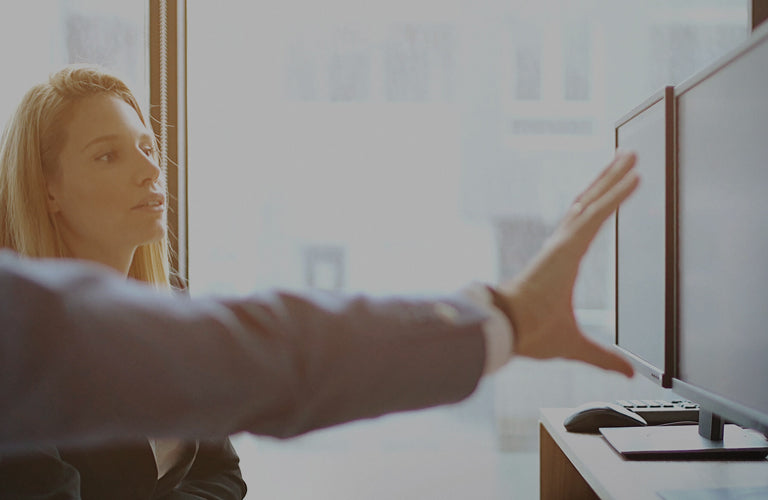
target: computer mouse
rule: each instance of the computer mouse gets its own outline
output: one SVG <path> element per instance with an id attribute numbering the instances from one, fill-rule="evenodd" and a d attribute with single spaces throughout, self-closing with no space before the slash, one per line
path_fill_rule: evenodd
<path id="1" fill-rule="evenodd" d="M 621 427 L 646 426 L 647 423 L 644 418 L 618 404 L 606 402 L 590 402 L 576 408 L 573 413 L 566 418 L 563 423 L 566 429 L 571 432 L 592 433 L 598 433 L 600 427 Z"/>

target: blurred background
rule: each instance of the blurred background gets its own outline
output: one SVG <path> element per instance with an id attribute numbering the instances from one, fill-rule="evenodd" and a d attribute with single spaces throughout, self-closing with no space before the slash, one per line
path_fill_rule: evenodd
<path id="1" fill-rule="evenodd" d="M 663 86 L 678 84 L 746 38 L 748 31 L 747 0 L 470 0 L 294 0 L 247 2 L 208 2 L 189 0 L 186 5 L 188 256 L 192 295 L 240 295 L 271 287 L 391 294 L 449 293 L 472 281 L 497 282 L 513 276 L 538 249 L 572 200 L 613 156 L 613 126 L 619 118 Z M 234 437 L 253 498 L 441 498 L 535 498 L 538 490 L 537 423 L 539 407 L 572 407 L 590 400 L 673 397 L 644 379 L 629 380 L 570 362 L 517 360 L 486 381 L 462 404 L 361 422 L 284 442 L 244 435 Z M 12 15 L 0 15 L 0 56 L 6 69 L 0 84 L 0 119 L 5 121 L 25 89 L 68 61 L 101 62 L 121 73 L 148 106 L 147 5 L 143 2 L 80 0 L 15 1 Z M 613 341 L 613 226 L 607 223 L 582 265 L 575 301 L 579 320 L 589 334 L 608 345 Z"/>

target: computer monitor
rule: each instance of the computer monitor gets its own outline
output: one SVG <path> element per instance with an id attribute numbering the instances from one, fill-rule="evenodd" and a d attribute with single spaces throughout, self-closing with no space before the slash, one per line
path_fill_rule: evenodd
<path id="1" fill-rule="evenodd" d="M 704 437 L 717 441 L 722 436 L 722 418 L 768 434 L 768 195 L 768 26 L 763 26 L 729 57 L 676 88 L 678 168 L 678 266 L 678 372 L 673 381 L 673 391 L 700 403 L 700 431 Z"/>
<path id="2" fill-rule="evenodd" d="M 762 27 L 729 55 L 675 88 L 675 146 L 677 153 L 677 211 L 676 346 L 677 362 L 671 390 L 699 404 L 699 425 L 600 430 L 604 437 L 627 458 L 687 458 L 717 454 L 735 458 L 765 458 L 768 447 L 768 377 L 768 195 L 768 26 Z"/>
<path id="3" fill-rule="evenodd" d="M 618 209 L 615 220 L 616 237 L 615 242 L 615 345 L 633 364 L 637 371 L 663 387 L 669 388 L 674 371 L 674 282 L 674 173 L 673 87 L 669 86 L 657 92 L 615 123 L 615 145 L 617 149 L 631 150 L 637 153 L 636 169 L 642 180 L 636 192 Z"/>

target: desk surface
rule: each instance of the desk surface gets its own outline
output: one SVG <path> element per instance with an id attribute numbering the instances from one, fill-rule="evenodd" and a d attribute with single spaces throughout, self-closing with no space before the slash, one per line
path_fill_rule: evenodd
<path id="1" fill-rule="evenodd" d="M 601 499 L 649 499 L 660 500 L 657 491 L 730 487 L 768 486 L 768 460 L 752 461 L 636 461 L 626 460 L 617 453 L 601 435 L 569 433 L 564 428 L 562 422 L 571 413 L 572 409 L 553 408 L 541 410 L 541 425 L 591 488 Z M 545 467 L 542 463 L 541 481 L 547 481 Z"/>

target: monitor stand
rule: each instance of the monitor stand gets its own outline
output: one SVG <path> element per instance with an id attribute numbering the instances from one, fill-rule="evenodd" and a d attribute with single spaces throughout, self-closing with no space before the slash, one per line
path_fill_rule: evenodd
<path id="1" fill-rule="evenodd" d="M 768 439 L 760 433 L 731 424 L 725 424 L 720 417 L 704 410 L 700 410 L 699 425 L 685 425 L 634 427 L 601 428 L 600 432 L 616 451 L 627 459 L 642 460 L 678 460 L 701 459 L 755 460 L 764 459 L 768 453 Z"/>

